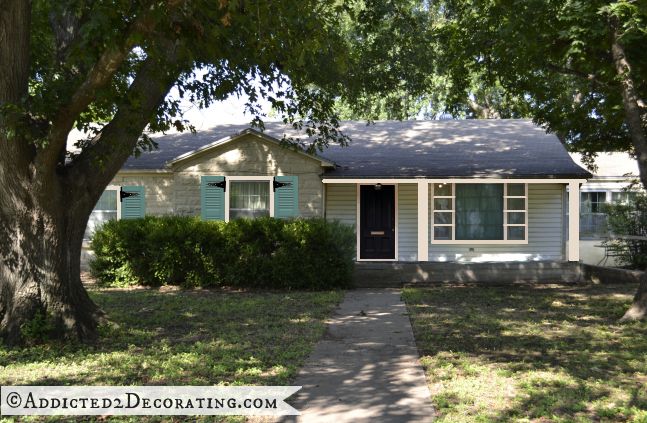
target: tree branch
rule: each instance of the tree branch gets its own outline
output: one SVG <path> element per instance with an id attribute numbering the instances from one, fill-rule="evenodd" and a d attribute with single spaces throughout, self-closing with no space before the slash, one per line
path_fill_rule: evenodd
<path id="1" fill-rule="evenodd" d="M 129 90 L 126 99 L 121 103 L 115 116 L 90 143 L 67 167 L 66 182 L 75 189 L 94 190 L 98 192 L 97 197 L 118 171 L 132 153 L 141 134 L 172 87 L 181 73 L 178 63 L 176 45 L 168 51 L 163 64 L 152 56 L 146 59 Z"/>
<path id="2" fill-rule="evenodd" d="M 68 103 L 63 106 L 53 121 L 48 138 L 49 143 L 42 155 L 39 164 L 51 169 L 58 161 L 61 150 L 65 148 L 67 137 L 79 115 L 88 107 L 95 98 L 98 90 L 108 85 L 120 67 L 127 58 L 130 52 L 136 45 L 137 35 L 150 34 L 154 29 L 157 23 L 153 7 L 149 6 L 129 27 L 121 45 L 113 46 L 105 51 L 91 69 L 83 82 L 71 97 Z M 173 8 L 180 4 L 183 0 L 166 0 L 166 8 Z"/>
<path id="3" fill-rule="evenodd" d="M 582 79 L 586 79 L 595 85 L 607 86 L 605 87 L 611 86 L 607 82 L 601 81 L 597 75 L 584 72 L 576 69 L 565 67 L 560 66 L 549 63 L 547 63 L 546 68 L 555 72 L 567 75 L 571 75 Z"/>

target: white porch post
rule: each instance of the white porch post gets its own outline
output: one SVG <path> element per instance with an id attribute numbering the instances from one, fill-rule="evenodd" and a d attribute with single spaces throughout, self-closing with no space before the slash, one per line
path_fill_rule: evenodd
<path id="1" fill-rule="evenodd" d="M 418 231 L 418 237 L 417 242 L 418 246 L 417 251 L 417 261 L 428 261 L 429 224 L 428 226 L 429 219 L 429 184 L 427 180 L 417 181 L 418 193 L 417 197 L 418 199 L 418 213 L 417 217 Z"/>
<path id="2" fill-rule="evenodd" d="M 568 252 L 567 257 L 568 261 L 579 261 L 579 235 L 580 213 L 580 183 L 577 181 L 569 181 L 569 226 L 568 224 L 569 231 Z"/>

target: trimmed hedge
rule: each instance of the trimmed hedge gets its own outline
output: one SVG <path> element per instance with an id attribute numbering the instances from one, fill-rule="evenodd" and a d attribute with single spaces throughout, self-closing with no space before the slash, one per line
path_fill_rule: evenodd
<path id="1" fill-rule="evenodd" d="M 173 216 L 158 217 L 148 216 L 142 219 L 109 221 L 96 231 L 90 244 L 96 256 L 90 263 L 91 272 L 102 286 L 123 287 L 133 285 L 159 286 L 166 285 L 180 285 L 186 287 L 209 287 L 220 286 L 279 289 L 307 289 L 314 290 L 350 286 L 354 264 L 355 235 L 353 229 L 338 222 L 331 222 L 320 219 L 306 219 L 284 220 L 269 218 L 236 220 L 229 222 L 205 221 L 198 218 Z"/>

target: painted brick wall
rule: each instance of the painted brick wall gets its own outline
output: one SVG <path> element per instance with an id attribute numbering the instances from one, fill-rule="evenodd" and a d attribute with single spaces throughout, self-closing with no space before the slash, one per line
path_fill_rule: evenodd
<path id="1" fill-rule="evenodd" d="M 323 216 L 323 185 L 320 178 L 323 172 L 320 162 L 277 145 L 260 139 L 252 134 L 236 141 L 229 143 L 177 164 L 174 169 L 174 195 L 175 213 L 182 215 L 200 215 L 200 175 L 229 176 L 260 176 L 295 175 L 299 177 L 299 211 L 301 216 L 306 217 Z"/>

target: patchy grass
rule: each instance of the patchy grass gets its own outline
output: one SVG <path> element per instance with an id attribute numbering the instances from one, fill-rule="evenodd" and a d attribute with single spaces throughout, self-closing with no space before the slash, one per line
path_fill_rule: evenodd
<path id="1" fill-rule="evenodd" d="M 438 417 L 437 422 L 486 422 L 506 421 L 555 422 L 622 421 L 647 422 L 647 323 L 618 324 L 617 320 L 629 304 L 636 286 L 605 286 L 547 287 L 514 286 L 504 287 L 445 287 L 404 290 L 403 296 L 407 303 L 416 339 Z"/>
<path id="2" fill-rule="evenodd" d="M 165 292 L 145 290 L 92 290 L 91 297 L 108 313 L 113 324 L 101 328 L 102 336 L 96 345 L 62 344 L 47 344 L 18 349 L 0 349 L 0 384 L 7 385 L 288 385 L 324 331 L 324 320 L 344 296 L 341 291 L 325 292 L 253 293 L 198 290 Z"/>

